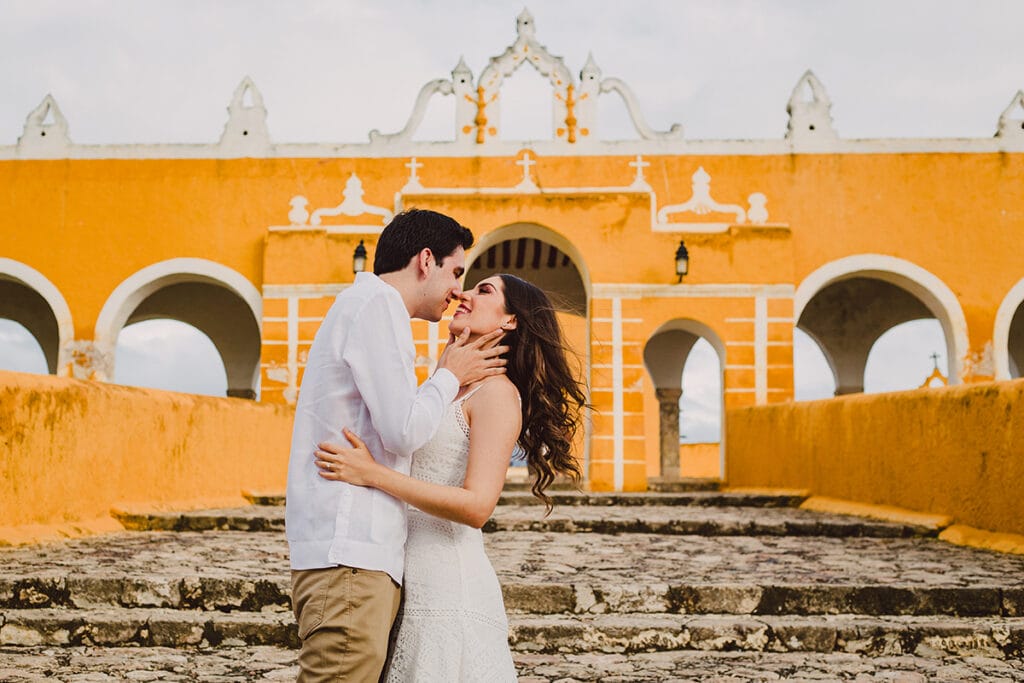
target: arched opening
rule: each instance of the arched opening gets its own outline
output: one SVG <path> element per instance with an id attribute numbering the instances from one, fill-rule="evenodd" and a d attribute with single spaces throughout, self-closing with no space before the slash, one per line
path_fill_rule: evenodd
<path id="1" fill-rule="evenodd" d="M 114 382 L 120 384 L 223 397 L 227 393 L 228 385 L 225 367 L 217 348 L 209 337 L 193 326 L 170 319 L 154 319 L 133 323 L 122 329 L 116 344 Z"/>
<path id="2" fill-rule="evenodd" d="M 652 380 L 659 407 L 659 455 L 661 480 L 671 480 L 685 477 L 720 477 L 722 473 L 721 453 L 725 346 L 718 335 L 707 325 L 691 319 L 677 319 L 661 326 L 645 344 L 643 355 L 645 367 Z"/>
<path id="3" fill-rule="evenodd" d="M 557 316 L 567 342 L 579 363 L 579 376 L 586 378 L 585 368 L 589 366 L 589 353 L 590 333 L 588 321 L 590 279 L 584 262 L 575 247 L 563 236 L 541 225 L 529 223 L 518 223 L 500 228 L 483 236 L 473 248 L 467 259 L 468 264 L 464 284 L 465 289 L 473 288 L 480 280 L 497 273 L 506 273 L 515 275 L 536 285 L 548 294 L 557 310 Z M 577 435 L 576 450 L 582 460 L 584 474 L 589 470 L 589 424 L 585 422 L 583 431 Z"/>
<path id="4" fill-rule="evenodd" d="M 945 377 L 946 360 L 944 351 L 945 345 L 941 327 L 934 318 L 904 322 L 891 328 L 880 336 L 870 350 L 864 369 L 864 393 L 877 393 L 921 388 L 936 369 Z"/>
<path id="5" fill-rule="evenodd" d="M 54 285 L 39 272 L 19 262 L 0 257 L 0 320 L 6 321 L 0 329 L 0 346 L 3 350 L 3 367 L 11 370 L 57 374 L 67 362 L 66 348 L 72 340 L 73 332 L 70 312 L 64 299 Z M 42 367 L 39 363 L 38 353 L 42 354 Z"/>
<path id="6" fill-rule="evenodd" d="M 1024 278 L 1011 289 L 1002 302 L 997 312 L 993 337 L 993 356 L 995 364 L 996 379 L 1012 379 L 1024 376 Z"/>
<path id="7" fill-rule="evenodd" d="M 9 279 L 0 279 L 0 318 L 14 322 L 32 337 L 44 356 L 44 373 L 56 374 L 60 343 L 57 319 L 46 300 L 36 291 L 22 282 Z M 8 326 L 8 333 L 13 342 L 21 336 L 13 326 Z M 25 344 L 23 340 L 17 347 L 24 348 Z"/>
<path id="8" fill-rule="evenodd" d="M 150 321 L 174 321 L 190 326 L 210 340 L 221 358 L 226 376 L 226 394 L 233 397 L 256 398 L 258 388 L 260 346 L 260 297 L 254 287 L 238 273 L 212 262 L 196 259 L 175 259 L 146 268 L 126 280 L 113 292 L 97 320 L 96 343 L 112 360 L 123 330 L 135 324 Z M 197 368 L 186 363 L 183 372 L 196 373 Z M 198 348 L 192 348 L 191 357 L 202 357 Z M 170 333 L 189 338 L 180 328 Z M 167 365 L 166 357 L 153 361 Z M 198 338 L 192 335 L 193 343 L 202 345 Z M 114 376 L 124 377 L 115 367 Z M 164 329 L 176 329 L 165 324 Z"/>
<path id="9" fill-rule="evenodd" d="M 864 392 L 865 386 L 865 371 L 872 348 L 887 331 L 910 321 L 935 320 L 941 332 L 942 373 L 952 383 L 959 383 L 960 360 L 966 355 L 967 345 L 966 321 L 955 296 L 941 281 L 917 266 L 893 257 L 868 255 L 851 257 L 829 264 L 812 273 L 799 287 L 795 299 L 798 328 L 816 341 L 833 374 L 836 395 Z M 934 349 L 928 348 L 922 356 L 927 357 Z"/>

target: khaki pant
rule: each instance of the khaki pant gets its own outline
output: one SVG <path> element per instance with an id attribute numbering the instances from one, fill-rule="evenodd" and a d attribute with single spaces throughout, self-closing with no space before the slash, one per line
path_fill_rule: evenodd
<path id="1" fill-rule="evenodd" d="M 300 671 L 298 683 L 309 683 L 325 681 L 378 681 L 386 660 L 390 630 L 398 612 L 401 590 L 385 572 L 340 566 L 322 569 L 292 571 L 292 603 L 298 625 L 298 634 L 302 642 L 299 658 Z"/>

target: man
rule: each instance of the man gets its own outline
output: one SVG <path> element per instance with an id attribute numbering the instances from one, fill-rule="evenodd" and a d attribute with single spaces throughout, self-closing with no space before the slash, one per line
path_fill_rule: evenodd
<path id="1" fill-rule="evenodd" d="M 461 293 L 460 279 L 465 270 L 465 250 L 473 244 L 472 232 L 445 215 L 416 209 L 396 216 L 380 235 L 375 254 L 374 273 L 358 273 L 354 284 L 339 295 L 319 328 L 309 354 L 296 410 L 288 477 L 286 523 L 292 566 L 292 598 L 302 646 L 299 658 L 301 682 L 328 680 L 377 681 L 385 662 L 389 632 L 398 610 L 407 530 L 404 504 L 377 490 L 328 481 L 319 476 L 313 455 L 320 441 L 342 442 L 342 427 L 361 435 L 377 461 L 408 474 L 411 454 L 433 436 L 445 410 L 462 385 L 504 371 L 506 346 L 498 346 L 500 329 L 469 345 L 466 334 L 450 343 L 443 353 L 433 376 L 417 389 L 414 367 L 414 349 L 409 317 L 438 322 L 451 301 Z"/>

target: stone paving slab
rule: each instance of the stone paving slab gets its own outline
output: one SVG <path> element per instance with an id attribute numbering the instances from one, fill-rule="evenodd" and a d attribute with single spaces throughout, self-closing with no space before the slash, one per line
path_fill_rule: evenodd
<path id="1" fill-rule="evenodd" d="M 580 535 L 528 532 L 498 532 L 484 536 L 488 551 L 503 586 L 509 611 L 544 613 L 648 612 L 762 614 L 935 614 L 1024 616 L 1024 557 L 953 546 L 933 539 L 737 537 L 662 536 L 648 534 Z M 289 582 L 287 543 L 281 533 L 209 532 L 126 532 L 42 546 L 0 549 L 0 608 L 89 607 L 108 605 L 216 610 L 288 610 Z"/>
<path id="2" fill-rule="evenodd" d="M 936 535 L 936 530 L 926 527 L 783 507 L 756 508 L 739 506 L 709 507 L 698 505 L 634 505 L 630 506 L 590 505 L 561 506 L 546 517 L 542 506 L 524 505 L 499 506 L 484 527 L 484 532 L 507 531 L 531 531 L 610 534 L 635 533 L 717 536 L 822 536 L 845 537 L 870 536 L 888 538 Z M 130 511 L 118 511 L 115 516 L 128 529 L 148 531 L 282 531 L 284 527 L 284 508 L 279 506 L 248 506 L 240 508 L 205 510 L 180 513 L 134 513 Z"/>
<path id="3" fill-rule="evenodd" d="M 879 617 L 836 615 L 810 617 L 723 615 L 605 615 L 539 616 L 514 614 L 509 616 L 511 648 L 524 652 L 577 654 L 583 652 L 623 653 L 680 650 L 849 653 L 873 656 L 903 654 L 926 656 L 981 656 L 999 659 L 1024 657 L 1024 618 Z M 13 610 L 0 614 L 0 646 L 86 645 L 107 646 L 207 647 L 253 645 L 299 646 L 296 627 L 291 613 L 209 612 L 160 609 L 108 609 L 81 610 L 61 609 Z"/>
<path id="4" fill-rule="evenodd" d="M 873 656 L 908 654 L 930 657 L 943 656 L 980 656 L 999 659 L 1024 657 L 1024 618 L 1001 619 L 903 617 L 878 617 L 839 615 L 807 617 L 792 616 L 680 615 L 616 615 L 594 615 L 510 617 L 510 642 L 515 650 L 527 652 L 578 654 L 584 652 L 622 653 L 684 650 L 847 653 Z"/>
<path id="5" fill-rule="evenodd" d="M 513 653 L 521 683 L 568 683 L 600 681 L 609 683 L 700 682 L 737 683 L 747 681 L 849 681 L 900 683 L 922 683 L 940 681 L 971 683 L 1024 681 L 1024 662 L 980 657 L 952 658 L 930 658 L 900 655 L 871 658 L 852 654 L 707 652 L 678 651 L 661 653 L 552 655 Z M 295 650 L 267 646 L 202 649 L 69 647 L 65 648 L 0 648 L 0 680 L 13 683 L 109 681 L 145 681 L 241 683 L 251 681 L 294 681 L 298 672 Z"/>
<path id="6" fill-rule="evenodd" d="M 555 506 L 567 505 L 572 506 L 586 505 L 593 506 L 637 506 L 654 505 L 742 507 L 797 507 L 808 498 L 807 492 L 779 493 L 761 493 L 737 491 L 719 492 L 714 489 L 689 491 L 621 493 L 607 493 L 576 491 L 547 491 Z M 499 497 L 498 505 L 542 505 L 541 501 L 527 490 L 519 491 L 506 489 Z M 285 495 L 281 493 L 257 493 L 245 492 L 245 497 L 253 504 L 259 506 L 285 506 Z"/>

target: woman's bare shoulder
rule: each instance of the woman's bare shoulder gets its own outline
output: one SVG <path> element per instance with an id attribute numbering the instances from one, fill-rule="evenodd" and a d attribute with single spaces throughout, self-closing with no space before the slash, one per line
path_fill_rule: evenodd
<path id="1" fill-rule="evenodd" d="M 514 406 L 518 411 L 520 399 L 518 390 L 513 382 L 506 375 L 499 375 L 486 380 L 475 393 L 466 400 L 470 408 L 474 404 L 478 405 L 485 402 L 490 405 L 507 403 Z"/>

